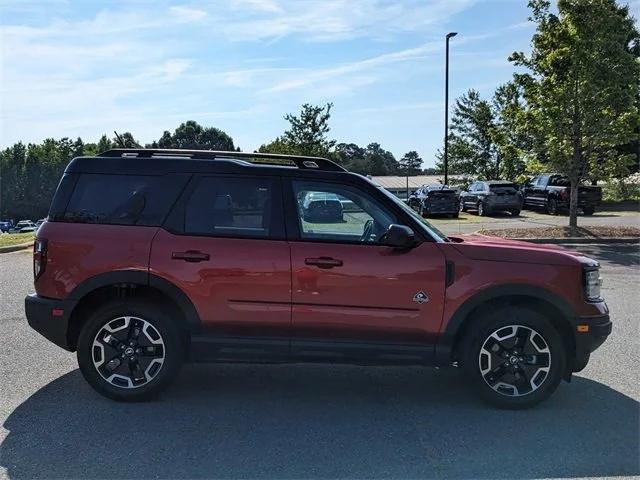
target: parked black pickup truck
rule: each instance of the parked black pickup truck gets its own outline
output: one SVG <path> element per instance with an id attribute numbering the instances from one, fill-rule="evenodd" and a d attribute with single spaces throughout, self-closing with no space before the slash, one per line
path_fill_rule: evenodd
<path id="1" fill-rule="evenodd" d="M 543 174 L 535 177 L 523 187 L 524 206 L 530 208 L 544 208 L 549 214 L 556 215 L 560 209 L 568 208 L 570 200 L 570 182 L 566 176 L 558 174 Z M 592 215 L 595 211 L 596 207 L 600 205 L 602 196 L 602 191 L 600 187 L 594 186 L 581 186 L 578 187 L 578 207 L 582 210 L 585 215 Z"/>

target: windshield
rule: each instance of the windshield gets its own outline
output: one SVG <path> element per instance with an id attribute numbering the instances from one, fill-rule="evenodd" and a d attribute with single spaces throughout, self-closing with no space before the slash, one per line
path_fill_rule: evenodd
<path id="1" fill-rule="evenodd" d="M 447 236 L 441 232 L 405 203 L 396 196 L 384 188 L 372 182 L 387 198 L 391 200 L 413 218 L 419 221 L 420 224 L 425 228 L 426 232 L 438 241 L 443 242 L 447 241 Z"/>

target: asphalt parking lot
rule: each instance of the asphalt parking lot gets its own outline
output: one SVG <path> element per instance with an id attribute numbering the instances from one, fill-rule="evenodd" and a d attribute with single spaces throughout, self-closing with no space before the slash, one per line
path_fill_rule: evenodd
<path id="1" fill-rule="evenodd" d="M 552 216 L 540 211 L 530 210 L 523 210 L 519 217 L 514 217 L 509 213 L 496 212 L 489 217 L 480 217 L 474 212 L 461 213 L 459 218 L 433 217 L 428 218 L 429 222 L 448 235 L 472 233 L 481 229 L 510 229 L 564 226 L 568 226 L 568 217 L 564 214 Z M 599 211 L 591 216 L 579 216 L 578 224 L 582 227 L 591 226 L 608 226 L 612 227 L 629 226 L 640 226 L 640 213 L 636 211 Z"/>
<path id="2" fill-rule="evenodd" d="M 118 404 L 97 396 L 81 378 L 73 355 L 54 346 L 27 327 L 23 312 L 23 296 L 32 290 L 30 253 L 18 252 L 0 255 L 0 478 L 364 478 L 512 478 L 626 476 L 640 475 L 640 358 L 638 285 L 640 280 L 640 250 L 634 245 L 572 246 L 599 259 L 603 265 L 604 291 L 615 325 L 610 339 L 594 354 L 588 367 L 569 384 L 564 383 L 549 401 L 532 410 L 515 412 L 493 410 L 480 403 L 464 385 L 457 371 L 414 368 L 365 368 L 359 367 L 211 365 L 187 366 L 171 389 L 158 401 L 145 404 Z"/>

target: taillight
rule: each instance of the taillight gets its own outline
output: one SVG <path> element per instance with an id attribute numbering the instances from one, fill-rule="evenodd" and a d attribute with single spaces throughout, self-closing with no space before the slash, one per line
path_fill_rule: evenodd
<path id="1" fill-rule="evenodd" d="M 567 189 L 560 191 L 560 196 L 563 201 L 568 201 L 570 195 L 568 190 Z"/>
<path id="2" fill-rule="evenodd" d="M 38 279 L 42 274 L 46 268 L 47 258 L 47 243 L 46 239 L 36 239 L 34 243 L 33 256 L 33 261 L 34 281 Z"/>

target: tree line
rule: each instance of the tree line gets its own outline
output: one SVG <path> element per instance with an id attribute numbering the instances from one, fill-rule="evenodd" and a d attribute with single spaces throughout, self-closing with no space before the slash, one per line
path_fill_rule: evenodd
<path id="1" fill-rule="evenodd" d="M 0 152 L 0 218 L 11 218 L 16 220 L 26 218 L 35 219 L 45 217 L 59 180 L 67 164 L 75 157 L 96 155 L 112 148 L 143 148 L 130 132 L 124 132 L 111 138 L 104 134 L 96 143 L 86 142 L 80 138 L 47 139 L 39 144 L 16 143 Z M 410 175 L 421 173 L 422 160 L 416 151 L 410 151 L 399 160 L 377 143 L 372 143 L 363 148 L 353 143 L 338 143 L 328 137 L 332 104 L 319 106 L 304 104 L 299 115 L 289 114 L 284 117 L 290 125 L 283 135 L 259 148 L 258 152 L 267 152 L 328 157 L 354 172 L 375 175 L 405 174 Z M 150 148 L 195 149 L 226 151 L 240 151 L 229 134 L 215 127 L 204 127 L 193 121 L 188 121 L 178 126 L 173 132 L 165 131 L 160 138 L 143 146 Z M 436 172 L 432 168 L 428 173 Z"/>

